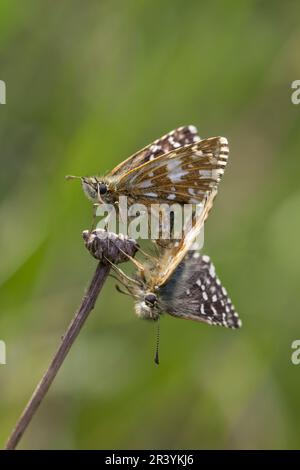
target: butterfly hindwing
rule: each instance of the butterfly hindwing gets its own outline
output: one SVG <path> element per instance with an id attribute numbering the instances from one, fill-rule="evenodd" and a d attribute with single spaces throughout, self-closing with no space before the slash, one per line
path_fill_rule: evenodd
<path id="1" fill-rule="evenodd" d="M 215 188 L 206 197 L 204 201 L 198 214 L 193 216 L 192 228 L 187 226 L 187 231 L 181 239 L 173 242 L 172 240 L 161 255 L 154 270 L 154 275 L 152 275 L 151 283 L 152 287 L 158 286 L 156 287 L 162 286 L 167 283 L 178 266 L 185 258 L 188 252 L 192 249 L 195 244 L 198 245 L 197 238 L 205 222 L 212 207 L 217 191 Z"/>
<path id="2" fill-rule="evenodd" d="M 207 255 L 202 256 L 197 252 L 190 252 L 186 256 L 182 263 L 179 265 L 167 284 L 159 289 L 159 299 L 161 307 L 164 312 L 176 317 L 198 321 L 213 325 L 218 325 L 234 329 L 241 327 L 241 322 L 229 297 L 225 289 L 216 275 L 214 266 Z"/>

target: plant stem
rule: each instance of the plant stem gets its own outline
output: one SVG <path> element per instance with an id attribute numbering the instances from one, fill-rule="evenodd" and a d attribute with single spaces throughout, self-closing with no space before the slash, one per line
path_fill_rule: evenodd
<path id="1" fill-rule="evenodd" d="M 49 366 L 33 393 L 17 423 L 8 440 L 5 449 L 10 450 L 15 449 L 45 396 L 63 363 L 70 349 L 77 337 L 95 304 L 98 296 L 110 270 L 110 266 L 99 262 L 97 267 L 86 293 L 83 298 L 81 304 L 62 339 L 62 341 Z"/>

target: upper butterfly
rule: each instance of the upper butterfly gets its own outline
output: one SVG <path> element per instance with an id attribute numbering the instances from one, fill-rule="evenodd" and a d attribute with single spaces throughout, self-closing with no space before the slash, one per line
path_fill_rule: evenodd
<path id="1" fill-rule="evenodd" d="M 105 176 L 80 177 L 84 191 L 88 198 L 96 204 L 106 203 L 117 204 L 120 196 L 127 196 L 128 206 L 138 202 L 148 207 L 152 203 L 164 203 L 197 204 L 202 203 L 212 191 L 216 189 L 223 174 L 227 161 L 229 150 L 227 139 L 223 137 L 216 137 L 200 140 L 197 130 L 194 126 L 186 126 L 175 129 L 138 152 L 120 164 Z M 66 178 L 76 178 L 71 175 Z"/>

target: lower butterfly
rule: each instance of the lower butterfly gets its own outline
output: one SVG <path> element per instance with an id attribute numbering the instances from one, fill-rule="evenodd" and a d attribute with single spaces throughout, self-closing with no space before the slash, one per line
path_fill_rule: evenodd
<path id="1" fill-rule="evenodd" d="M 137 275 L 133 278 L 128 277 L 120 269 L 115 268 L 120 281 L 126 289 L 127 293 L 134 298 L 136 314 L 141 318 L 157 321 L 163 312 L 179 318 L 194 320 L 212 325 L 218 325 L 230 328 L 237 328 L 241 327 L 241 322 L 225 289 L 216 275 L 214 267 L 209 258 L 196 251 L 190 251 L 194 241 L 207 216 L 212 204 L 215 195 L 213 192 L 206 202 L 202 213 L 191 230 L 184 239 L 164 251 L 163 255 L 160 259 L 142 266 L 133 260 L 137 267 Z"/>
<path id="2" fill-rule="evenodd" d="M 241 327 L 241 321 L 225 289 L 216 275 L 215 268 L 207 255 L 200 255 L 200 253 L 196 251 L 187 254 L 168 281 L 153 292 L 148 292 L 147 287 L 141 283 L 139 288 L 133 289 L 132 294 L 136 300 L 136 312 L 138 316 L 149 319 L 158 320 L 161 314 L 165 313 L 178 318 L 193 320 L 206 323 L 212 325 L 217 325 L 235 329 Z"/>

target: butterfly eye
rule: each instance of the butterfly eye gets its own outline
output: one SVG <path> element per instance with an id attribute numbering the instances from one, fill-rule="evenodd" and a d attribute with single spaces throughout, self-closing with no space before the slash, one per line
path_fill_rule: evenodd
<path id="1" fill-rule="evenodd" d="M 157 296 L 154 294 L 150 293 L 145 295 L 144 300 L 147 305 L 151 307 L 153 307 L 157 301 Z"/>
<path id="2" fill-rule="evenodd" d="M 106 194 L 107 190 L 107 185 L 104 183 L 99 183 L 98 188 L 100 195 L 102 195 Z"/>

